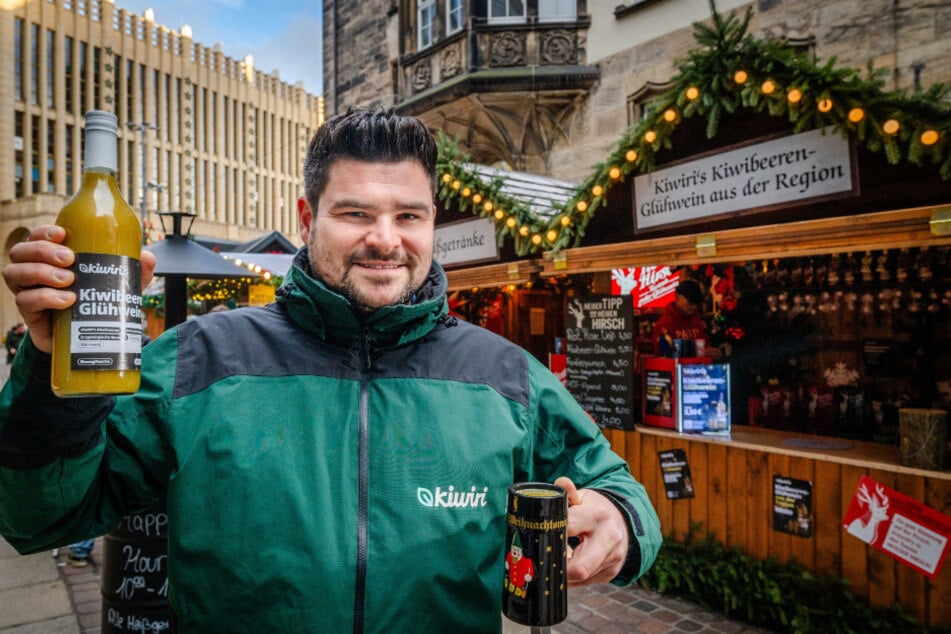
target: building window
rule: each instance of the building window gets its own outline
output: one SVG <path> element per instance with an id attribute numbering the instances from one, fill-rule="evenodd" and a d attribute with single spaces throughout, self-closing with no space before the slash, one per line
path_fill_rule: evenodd
<path id="1" fill-rule="evenodd" d="M 488 6 L 489 13 L 488 18 L 489 22 L 494 23 L 515 23 L 524 22 L 526 17 L 526 8 L 524 0 L 490 0 Z"/>
<path id="2" fill-rule="evenodd" d="M 447 16 L 446 27 L 446 31 L 447 35 L 455 33 L 463 29 L 463 0 L 446 0 L 446 12 Z"/>
<path id="3" fill-rule="evenodd" d="M 15 180 L 14 197 L 19 198 L 25 196 L 24 185 L 24 113 L 17 111 L 14 115 L 14 137 L 13 141 L 14 149 L 14 172 Z"/>
<path id="4" fill-rule="evenodd" d="M 88 54 L 88 46 L 86 42 L 80 41 L 78 56 L 79 66 L 78 70 L 79 76 L 79 104 L 80 113 L 84 113 L 87 108 L 87 78 L 88 62 L 87 58 Z"/>
<path id="5" fill-rule="evenodd" d="M 40 192 L 40 116 L 32 116 L 31 119 L 31 186 L 30 193 L 36 193 Z"/>
<path id="6" fill-rule="evenodd" d="M 47 118 L 45 131 L 46 137 L 46 191 L 52 194 L 55 190 L 55 136 L 54 121 Z"/>
<path id="7" fill-rule="evenodd" d="M 74 75 L 73 70 L 73 47 L 74 39 L 69 36 L 64 36 L 63 54 L 64 62 L 65 88 L 64 98 L 66 110 L 71 113 L 74 111 L 74 102 L 73 79 Z"/>
<path id="8" fill-rule="evenodd" d="M 46 42 L 46 101 L 47 107 L 51 108 L 55 107 L 55 31 L 48 28 Z"/>
<path id="9" fill-rule="evenodd" d="M 15 40 L 14 45 L 14 96 L 17 101 L 23 101 L 23 66 L 24 58 L 23 43 L 25 23 L 21 18 L 16 18 L 15 23 L 14 36 Z"/>
<path id="10" fill-rule="evenodd" d="M 31 34 L 30 45 L 31 49 L 30 70 L 30 103 L 34 105 L 39 105 L 39 66 L 40 27 L 36 24 L 31 24 Z"/>
<path id="11" fill-rule="evenodd" d="M 418 48 L 423 49 L 432 45 L 433 41 L 433 31 L 436 13 L 436 7 L 435 0 L 420 0 L 417 9 L 418 37 Z"/>
<path id="12" fill-rule="evenodd" d="M 101 60 L 102 54 L 102 48 L 97 46 L 93 48 L 93 77 L 94 105 L 95 109 L 102 109 L 101 78 L 101 70 L 102 64 Z"/>
<path id="13" fill-rule="evenodd" d="M 576 18 L 576 0 L 538 0 L 538 16 L 539 22 L 555 22 L 574 21 Z"/>
<path id="14" fill-rule="evenodd" d="M 67 195 L 73 193 L 74 181 L 73 171 L 74 167 L 74 156 L 73 152 L 74 132 L 74 126 L 71 124 L 66 124 L 65 128 L 64 151 L 65 160 L 64 165 L 66 191 Z"/>

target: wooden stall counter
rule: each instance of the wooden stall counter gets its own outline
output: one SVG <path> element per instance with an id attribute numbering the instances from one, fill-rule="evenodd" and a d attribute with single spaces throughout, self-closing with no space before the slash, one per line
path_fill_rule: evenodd
<path id="1" fill-rule="evenodd" d="M 934 471 L 902 466 L 897 446 L 741 426 L 734 427 L 730 436 L 686 434 L 641 425 L 635 431 L 603 430 L 616 452 L 625 457 L 635 477 L 643 483 L 658 512 L 664 534 L 683 541 L 693 526 L 700 526 L 701 534 L 710 533 L 723 545 L 736 548 L 757 559 L 772 557 L 783 563 L 793 558 L 801 565 L 818 574 L 832 574 L 849 580 L 852 591 L 874 607 L 897 604 L 925 625 L 951 626 L 951 563 L 939 568 L 933 579 L 846 532 L 843 525 L 861 479 L 865 476 L 946 516 L 951 515 L 951 471 Z M 808 531 L 796 532 L 778 523 L 776 509 L 777 482 L 806 491 L 811 505 Z M 670 474 L 661 464 L 662 456 L 668 463 L 674 455 L 690 480 L 690 495 L 668 495 Z"/>

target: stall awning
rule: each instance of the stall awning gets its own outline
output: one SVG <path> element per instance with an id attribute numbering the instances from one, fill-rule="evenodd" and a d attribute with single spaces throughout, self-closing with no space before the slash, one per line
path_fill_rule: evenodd
<path id="1" fill-rule="evenodd" d="M 541 262 L 541 276 L 597 272 L 633 266 L 658 265 L 677 266 L 700 263 L 733 262 L 745 260 L 787 257 L 951 243 L 951 237 L 937 228 L 950 205 L 940 205 L 763 226 L 751 227 L 568 249 L 555 253 L 545 253 Z"/>

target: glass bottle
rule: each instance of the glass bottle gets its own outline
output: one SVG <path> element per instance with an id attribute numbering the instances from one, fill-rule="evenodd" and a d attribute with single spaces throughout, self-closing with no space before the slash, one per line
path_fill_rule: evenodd
<path id="1" fill-rule="evenodd" d="M 76 276 L 71 290 L 77 294 L 76 304 L 54 314 L 51 384 L 54 393 L 61 397 L 75 397 L 87 395 L 132 393 L 138 390 L 140 378 L 142 322 L 142 306 L 140 260 L 142 237 L 140 224 L 134 211 L 122 197 L 116 181 L 117 159 L 117 117 L 109 112 L 93 110 L 86 113 L 82 185 L 59 213 L 55 223 L 66 230 L 65 245 L 75 253 L 76 259 L 72 268 Z"/>

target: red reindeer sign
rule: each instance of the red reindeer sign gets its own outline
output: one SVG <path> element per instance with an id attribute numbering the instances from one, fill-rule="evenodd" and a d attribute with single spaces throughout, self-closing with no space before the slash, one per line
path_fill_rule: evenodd
<path id="1" fill-rule="evenodd" d="M 843 522 L 843 527 L 848 533 L 934 579 L 939 572 L 951 542 L 951 518 L 866 476 L 862 476 Z"/>

